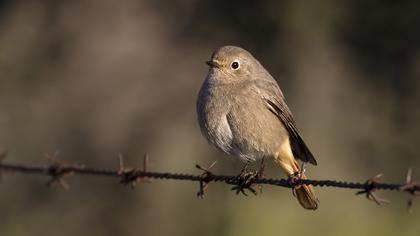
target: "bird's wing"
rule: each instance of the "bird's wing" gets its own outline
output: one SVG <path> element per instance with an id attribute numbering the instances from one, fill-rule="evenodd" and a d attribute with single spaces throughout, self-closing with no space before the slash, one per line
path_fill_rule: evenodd
<path id="1" fill-rule="evenodd" d="M 270 77 L 269 79 L 257 79 L 256 83 L 258 91 L 267 107 L 274 115 L 278 117 L 288 131 L 292 149 L 294 156 L 304 162 L 308 162 L 314 165 L 317 165 L 317 162 L 307 146 L 299 134 L 294 120 L 291 112 L 286 103 L 283 95 L 276 81 Z"/>

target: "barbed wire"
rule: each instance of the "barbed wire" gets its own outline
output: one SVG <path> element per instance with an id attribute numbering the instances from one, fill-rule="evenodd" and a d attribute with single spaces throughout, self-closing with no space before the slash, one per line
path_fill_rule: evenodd
<path id="1" fill-rule="evenodd" d="M 57 184 L 65 189 L 69 189 L 69 185 L 65 182 L 64 178 L 73 175 L 82 175 L 103 176 L 119 178 L 120 183 L 134 187 L 140 182 L 149 182 L 153 179 L 187 181 L 192 181 L 199 182 L 199 190 L 196 195 L 203 198 L 205 188 L 212 182 L 220 182 L 233 185 L 232 189 L 247 196 L 246 189 L 255 194 L 259 193 L 254 188 L 255 184 L 259 186 L 261 191 L 261 185 L 269 185 L 289 188 L 293 189 L 300 185 L 312 185 L 316 187 L 326 187 L 343 188 L 359 190 L 356 194 L 363 194 L 369 199 L 380 205 L 389 201 L 379 198 L 373 193 L 378 190 L 391 190 L 408 193 L 412 196 L 420 196 L 420 185 L 416 183 L 412 180 L 412 170 L 409 168 L 406 178 L 406 182 L 400 184 L 379 182 L 378 179 L 382 175 L 377 175 L 364 182 L 355 182 L 331 180 L 320 180 L 295 178 L 281 179 L 266 178 L 257 172 L 251 172 L 236 176 L 228 175 L 216 175 L 209 170 L 214 166 L 215 162 L 208 168 L 204 168 L 198 165 L 195 166 L 201 171 L 201 174 L 187 174 L 163 172 L 156 172 L 148 171 L 148 155 L 144 156 L 143 168 L 133 168 L 125 166 L 121 155 L 118 170 L 99 168 L 90 168 L 80 164 L 66 163 L 60 161 L 54 157 L 47 156 L 48 160 L 47 166 L 33 166 L 13 164 L 6 164 L 2 162 L 6 156 L 6 152 L 0 155 L 0 175 L 5 172 L 15 172 L 25 174 L 36 174 L 49 176 L 48 187 Z M 411 208 L 413 201 L 410 197 L 408 201 L 409 210 Z"/>

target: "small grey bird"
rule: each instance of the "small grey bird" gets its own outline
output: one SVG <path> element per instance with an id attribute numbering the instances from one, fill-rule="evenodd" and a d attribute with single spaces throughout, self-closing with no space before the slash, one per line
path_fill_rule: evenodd
<path id="1" fill-rule="evenodd" d="M 218 49 L 213 53 L 210 61 L 206 62 L 210 67 L 207 75 L 198 94 L 197 107 L 198 119 L 202 134 L 206 137 L 208 141 L 222 151 L 238 158 L 245 162 L 250 162 L 265 158 L 272 158 L 277 165 L 290 177 L 296 177 L 299 173 L 301 178 L 307 178 L 302 172 L 297 160 L 314 165 L 318 164 L 299 134 L 291 112 L 286 104 L 285 99 L 277 83 L 269 73 L 248 51 L 236 46 L 225 46 Z M 314 193 L 313 187 L 309 185 L 300 185 L 295 188 L 296 197 L 304 208 L 315 210 L 318 206 L 318 201 Z"/>

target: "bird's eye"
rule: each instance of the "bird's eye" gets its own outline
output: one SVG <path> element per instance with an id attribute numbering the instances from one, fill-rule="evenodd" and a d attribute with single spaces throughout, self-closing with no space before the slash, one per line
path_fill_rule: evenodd
<path id="1" fill-rule="evenodd" d="M 240 64 L 238 60 L 236 60 L 231 63 L 231 68 L 234 70 L 236 70 L 240 68 Z"/>

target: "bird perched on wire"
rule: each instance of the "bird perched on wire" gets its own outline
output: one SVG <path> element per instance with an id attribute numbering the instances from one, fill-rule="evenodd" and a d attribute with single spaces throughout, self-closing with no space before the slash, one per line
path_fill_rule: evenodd
<path id="1" fill-rule="evenodd" d="M 247 163 L 266 158 L 272 158 L 277 165 L 286 173 L 289 178 L 299 178 L 306 179 L 301 166 L 297 161 L 318 165 L 316 160 L 299 134 L 291 112 L 286 103 L 279 85 L 264 67 L 247 51 L 237 46 L 225 46 L 216 50 L 211 56 L 211 60 L 206 62 L 210 68 L 199 92 L 197 102 L 197 112 L 199 124 L 202 132 L 209 142 L 222 151 L 238 158 Z M 300 204 L 306 209 L 317 210 L 318 200 L 311 185 L 300 185 L 295 187 L 294 192 Z"/>

